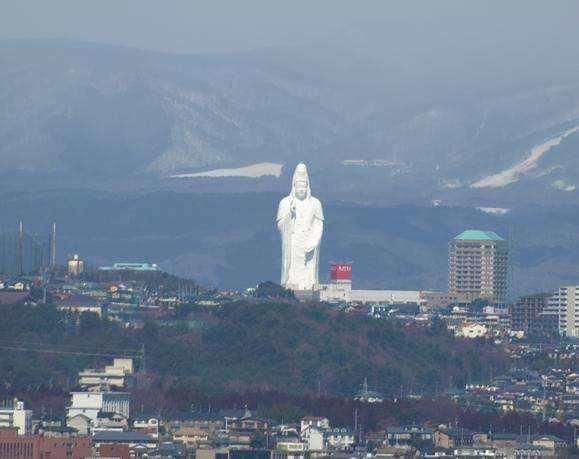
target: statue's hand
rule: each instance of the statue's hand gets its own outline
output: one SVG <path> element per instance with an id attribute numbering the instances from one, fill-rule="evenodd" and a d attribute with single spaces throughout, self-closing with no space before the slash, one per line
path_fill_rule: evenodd
<path id="1" fill-rule="evenodd" d="M 316 245 L 307 245 L 305 248 L 305 250 L 307 254 L 311 254 L 316 248 Z"/>

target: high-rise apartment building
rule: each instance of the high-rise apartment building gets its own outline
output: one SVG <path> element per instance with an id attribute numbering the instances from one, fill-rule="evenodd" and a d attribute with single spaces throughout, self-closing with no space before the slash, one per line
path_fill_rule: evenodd
<path id="1" fill-rule="evenodd" d="M 497 304 L 506 303 L 508 291 L 508 242 L 493 231 L 467 230 L 454 238 L 449 245 L 449 293 L 454 294 L 461 294 L 471 299 L 487 299 Z"/>
<path id="2" fill-rule="evenodd" d="M 547 310 L 550 298 L 552 297 L 552 293 L 539 293 L 520 297 L 518 301 L 510 306 L 510 314 L 511 318 L 510 329 L 518 331 L 523 331 L 527 334 L 531 334 L 543 330 L 544 325 L 541 319 L 543 311 Z"/>
<path id="3" fill-rule="evenodd" d="M 559 334 L 563 336 L 574 337 L 579 337 L 579 285 L 575 286 L 570 286 L 560 287 L 549 300 L 549 303 L 544 313 L 557 317 Z"/>

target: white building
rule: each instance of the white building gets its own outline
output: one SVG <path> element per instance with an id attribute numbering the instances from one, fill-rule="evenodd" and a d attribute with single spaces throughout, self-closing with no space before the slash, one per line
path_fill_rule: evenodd
<path id="1" fill-rule="evenodd" d="M 332 303 L 337 303 L 344 302 L 346 303 L 350 301 L 350 295 L 352 290 L 351 283 L 333 283 L 329 284 L 319 284 L 319 293 L 320 301 L 324 301 Z"/>
<path id="2" fill-rule="evenodd" d="M 325 450 L 326 446 L 325 441 L 325 434 L 323 430 L 314 426 L 308 426 L 302 431 L 301 438 L 305 443 L 308 451 L 320 451 Z"/>
<path id="3" fill-rule="evenodd" d="M 293 438 L 289 439 L 285 439 L 277 442 L 277 450 L 290 454 L 300 453 L 306 451 L 307 445 L 303 442 L 296 439 Z"/>
<path id="4" fill-rule="evenodd" d="M 558 317 L 558 327 L 560 335 L 571 337 L 579 337 L 579 286 L 567 286 L 560 287 L 550 299 L 547 307 L 544 312 L 553 314 Z"/>
<path id="5" fill-rule="evenodd" d="M 67 419 L 71 419 L 80 414 L 81 414 L 91 419 L 93 425 L 97 423 L 98 416 L 100 412 L 105 413 L 116 413 L 121 415 L 128 419 L 130 416 L 129 404 L 130 406 L 130 394 L 126 392 L 115 392 L 107 391 L 94 390 L 83 392 L 71 392 L 71 404 L 67 410 Z"/>
<path id="6" fill-rule="evenodd" d="M 300 435 L 303 435 L 306 429 L 310 427 L 314 427 L 320 430 L 325 430 L 330 428 L 330 423 L 328 418 L 316 416 L 308 416 L 301 419 L 300 426 Z"/>
<path id="7" fill-rule="evenodd" d="M 31 433 L 32 427 L 32 419 L 33 411 L 25 409 L 24 402 L 17 399 L 14 399 L 13 403 L 9 406 L 5 407 L 0 407 L 0 427 L 10 427 L 18 429 L 18 435 L 27 435 Z"/>
<path id="8" fill-rule="evenodd" d="M 333 428 L 335 429 L 330 429 L 325 432 L 325 441 L 329 448 L 342 451 L 349 450 L 354 446 L 355 442 L 355 434 L 351 431 L 347 429 L 343 428 Z"/>
<path id="9" fill-rule="evenodd" d="M 104 385 L 111 387 L 122 388 L 126 387 L 128 382 L 132 376 L 134 371 L 132 359 L 115 358 L 112 365 L 105 366 L 105 369 L 87 369 L 79 372 L 79 383 L 83 388 L 98 387 Z"/>
<path id="10" fill-rule="evenodd" d="M 124 416 L 120 414 L 116 413 L 112 413 L 100 412 L 97 416 L 97 421 L 92 427 L 92 432 L 113 431 L 124 431 L 128 430 L 128 419 Z"/>
<path id="11" fill-rule="evenodd" d="M 456 330 L 455 335 L 459 337 L 470 338 L 470 339 L 477 338 L 485 337 L 489 331 L 486 325 L 477 323 L 465 323 Z"/>
<path id="12" fill-rule="evenodd" d="M 159 436 L 159 420 L 155 418 L 151 418 L 149 419 L 138 419 L 133 422 L 133 429 L 144 432 L 150 435 L 154 439 L 158 440 Z"/>
<path id="13" fill-rule="evenodd" d="M 83 414 L 77 414 L 71 417 L 68 417 L 66 422 L 68 427 L 76 429 L 79 435 L 89 435 L 91 431 L 93 424 L 92 419 L 87 416 Z"/>
<path id="14" fill-rule="evenodd" d="M 84 261 L 80 259 L 78 254 L 74 254 L 72 258 L 73 259 L 69 259 L 67 265 L 68 269 L 68 273 L 72 276 L 78 276 L 84 272 Z"/>
<path id="15" fill-rule="evenodd" d="M 398 304 L 421 304 L 421 292 L 417 291 L 385 290 L 357 290 L 351 288 L 351 283 L 332 283 L 330 284 L 320 284 L 319 289 L 320 301 L 335 302 L 358 303 L 375 303 Z"/>

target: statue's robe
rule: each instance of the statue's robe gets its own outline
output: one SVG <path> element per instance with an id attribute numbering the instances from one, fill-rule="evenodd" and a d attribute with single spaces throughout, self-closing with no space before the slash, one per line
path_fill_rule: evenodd
<path id="1" fill-rule="evenodd" d="M 321 203 L 317 198 L 310 196 L 309 185 L 306 198 L 301 200 L 296 197 L 293 190 L 290 195 L 282 199 L 279 205 L 277 216 L 277 223 L 282 239 L 282 262 L 281 283 L 284 287 L 296 290 L 312 290 L 318 283 L 318 269 L 320 245 L 323 229 L 324 216 Z M 296 210 L 294 218 L 291 214 L 292 201 Z"/>

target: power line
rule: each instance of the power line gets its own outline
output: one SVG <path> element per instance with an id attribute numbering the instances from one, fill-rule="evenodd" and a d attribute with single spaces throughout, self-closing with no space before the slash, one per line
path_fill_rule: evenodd
<path id="1" fill-rule="evenodd" d="M 79 355 L 91 356 L 106 357 L 118 357 L 118 353 L 113 354 L 97 353 L 93 353 L 73 351 L 56 350 L 46 349 L 39 349 L 11 346 L 0 345 L 0 349 L 14 350 L 19 351 L 30 352 L 47 353 L 56 354 Z M 137 353 L 132 357 L 138 357 L 138 353 Z"/>
<path id="2" fill-rule="evenodd" d="M 105 357 L 114 358 L 120 355 L 133 357 L 134 358 L 140 358 L 142 355 L 142 350 L 136 349 L 106 349 L 99 352 L 92 351 L 92 349 L 83 349 L 78 347 L 74 350 L 74 346 L 66 345 L 54 345 L 51 347 L 47 347 L 45 343 L 8 342 L 5 340 L 0 340 L 0 349 L 12 350 L 26 352 L 32 352 L 56 354 L 69 355 L 79 355 L 99 357 Z"/>
<path id="3" fill-rule="evenodd" d="M 12 340 L 0 339 L 0 345 L 14 346 L 18 347 L 41 346 L 45 347 L 48 346 L 53 349 L 67 351 L 91 351 L 95 348 L 91 345 L 63 344 L 58 344 L 52 343 Z M 136 348 L 125 348 L 105 347 L 99 346 L 99 350 L 102 351 L 112 353 L 132 353 L 136 354 L 140 352 L 140 349 Z M 56 349 L 58 348 L 65 348 L 63 349 Z"/>

